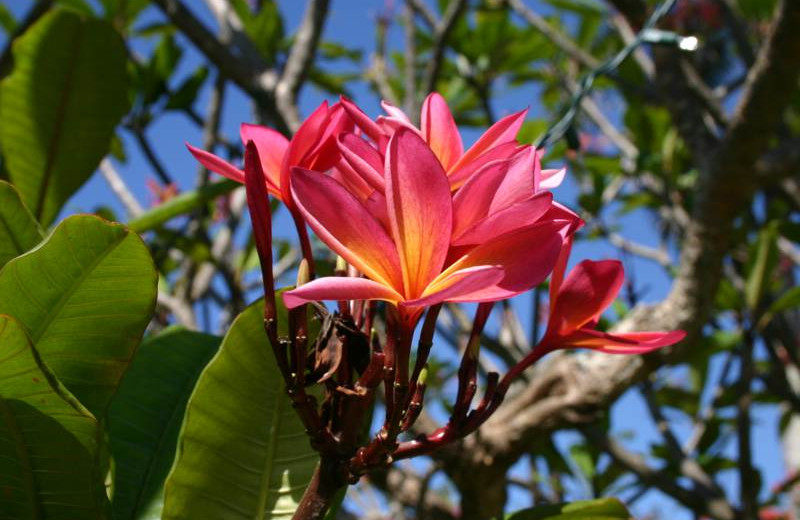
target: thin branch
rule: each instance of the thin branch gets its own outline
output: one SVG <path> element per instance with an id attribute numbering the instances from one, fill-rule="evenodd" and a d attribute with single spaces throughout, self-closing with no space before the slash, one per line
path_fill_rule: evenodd
<path id="1" fill-rule="evenodd" d="M 408 1 L 404 8 L 404 72 L 404 98 L 403 107 L 406 114 L 415 114 L 419 112 L 417 104 L 416 81 L 416 27 L 414 19 L 414 10 Z"/>
<path id="2" fill-rule="evenodd" d="M 329 0 L 308 0 L 304 16 L 296 35 L 285 65 L 275 89 L 276 108 L 293 132 L 300 126 L 301 120 L 297 104 L 297 96 L 308 72 L 313 63 L 319 41 L 328 12 Z"/>
<path id="3" fill-rule="evenodd" d="M 578 62 L 585 67 L 591 69 L 599 67 L 601 62 L 596 58 L 582 49 L 581 47 L 560 31 L 552 26 L 541 16 L 536 13 L 525 5 L 522 0 L 506 0 L 509 6 L 528 23 L 546 37 L 548 41 L 560 49 L 571 58 Z"/>
<path id="4" fill-rule="evenodd" d="M 114 194 L 120 201 L 125 209 L 129 218 L 134 218 L 142 214 L 144 210 L 107 157 L 100 164 L 99 168 L 101 175 L 107 183 Z"/>
<path id="5" fill-rule="evenodd" d="M 432 29 L 436 27 L 439 22 L 436 16 L 430 9 L 426 3 L 422 0 L 407 0 L 407 4 L 412 7 L 415 12 L 421 16 L 428 26 Z"/>
<path id="6" fill-rule="evenodd" d="M 442 18 L 433 30 L 433 40 L 432 53 L 425 69 L 422 84 L 422 92 L 426 94 L 432 92 L 435 88 L 445 51 L 447 39 L 457 20 L 467 5 L 467 0 L 450 0 L 444 13 Z"/>

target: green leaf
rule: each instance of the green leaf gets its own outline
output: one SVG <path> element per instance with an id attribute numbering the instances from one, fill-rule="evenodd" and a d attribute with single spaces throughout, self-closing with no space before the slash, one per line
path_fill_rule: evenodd
<path id="1" fill-rule="evenodd" d="M 0 180 L 0 269 L 12 258 L 20 255 L 34 247 L 43 237 L 42 232 L 34 218 L 22 202 L 13 186 Z"/>
<path id="2" fill-rule="evenodd" d="M 109 409 L 108 419 L 111 450 L 115 463 L 114 494 L 112 504 L 115 520 L 136 519 L 160 519 L 163 505 L 163 484 L 173 462 L 180 427 L 189 397 L 201 372 L 219 347 L 220 337 L 173 327 L 143 341 Z"/>
<path id="3" fill-rule="evenodd" d="M 0 4 L 0 26 L 7 35 L 11 35 L 16 27 L 17 23 L 15 18 L 9 9 L 4 4 Z"/>
<path id="4" fill-rule="evenodd" d="M 171 94 L 164 108 L 175 110 L 187 109 L 191 107 L 198 95 L 199 91 L 209 74 L 209 69 L 204 66 L 199 66 L 192 75 L 188 78 L 177 88 L 175 92 Z"/>
<path id="5" fill-rule="evenodd" d="M 184 214 L 209 202 L 218 196 L 231 192 L 242 184 L 227 180 L 223 180 L 198 189 L 180 194 L 159 205 L 127 223 L 128 228 L 140 233 L 151 230 L 165 223 L 171 219 Z"/>
<path id="6" fill-rule="evenodd" d="M 3 518 L 25 519 L 44 518 L 84 518 L 88 520 L 108 518 L 103 477 L 98 454 L 101 431 L 96 420 L 55 378 L 38 357 L 20 323 L 8 316 L 0 316 L 0 490 L 0 512 Z"/>
<path id="7" fill-rule="evenodd" d="M 776 221 L 772 223 L 758 233 L 758 239 L 755 248 L 754 259 L 750 267 L 745 288 L 746 303 L 749 308 L 754 311 L 758 306 L 764 293 L 770 277 L 773 275 L 773 269 L 778 259 L 777 248 L 777 242 L 778 230 Z"/>
<path id="8" fill-rule="evenodd" d="M 557 504 L 545 505 L 519 511 L 506 517 L 506 520 L 620 520 L 633 518 L 624 505 L 617 498 L 604 498 L 595 500 L 581 501 L 564 504 Z"/>
<path id="9" fill-rule="evenodd" d="M 14 70 L 0 85 L 0 145 L 11 182 L 17 187 L 23 200 L 43 226 L 50 224 L 66 201 L 90 176 L 108 150 L 114 128 L 128 108 L 126 64 L 126 52 L 121 38 L 107 22 L 82 16 L 64 9 L 56 9 L 44 16 L 13 44 Z"/>
<path id="10" fill-rule="evenodd" d="M 262 301 L 249 306 L 234 322 L 217 354 L 202 374 L 190 399 L 183 425 L 175 464 L 167 480 L 165 491 L 164 520 L 194 518 L 224 518 L 228 520 L 278 519 L 291 517 L 316 467 L 318 456 L 311 447 L 303 425 L 296 415 L 284 390 L 284 384 L 263 329 Z M 281 322 L 286 322 L 286 310 L 280 306 Z"/>
<path id="11" fill-rule="evenodd" d="M 23 324 L 42 358 L 71 392 L 97 417 L 102 416 L 124 373 L 127 368 L 152 314 L 155 304 L 157 275 L 147 248 L 138 236 L 119 224 L 110 223 L 94 216 L 72 216 L 61 223 L 47 240 L 30 252 L 8 262 L 0 272 L 0 314 L 12 315 Z"/>

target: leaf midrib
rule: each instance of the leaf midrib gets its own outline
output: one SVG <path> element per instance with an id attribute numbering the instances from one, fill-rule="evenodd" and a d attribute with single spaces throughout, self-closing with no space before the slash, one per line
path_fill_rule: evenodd
<path id="1" fill-rule="evenodd" d="M 72 37 L 73 43 L 72 50 L 66 72 L 65 82 L 60 94 L 60 97 L 53 126 L 54 133 L 48 147 L 48 151 L 37 203 L 34 209 L 34 214 L 37 220 L 41 220 L 44 209 L 44 204 L 52 175 L 52 171 L 59 148 L 68 100 L 73 90 L 73 78 L 81 48 L 85 32 L 79 29 L 76 36 Z M 79 21 L 78 23 L 82 24 L 85 22 Z M 72 30 L 73 36 L 76 31 Z"/>

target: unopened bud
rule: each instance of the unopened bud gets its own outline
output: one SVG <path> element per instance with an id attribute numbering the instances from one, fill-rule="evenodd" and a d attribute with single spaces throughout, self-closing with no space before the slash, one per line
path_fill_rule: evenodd
<path id="1" fill-rule="evenodd" d="M 310 280 L 309 270 L 309 266 L 307 261 L 304 257 L 300 263 L 298 268 L 297 277 L 296 288 L 309 282 Z"/>

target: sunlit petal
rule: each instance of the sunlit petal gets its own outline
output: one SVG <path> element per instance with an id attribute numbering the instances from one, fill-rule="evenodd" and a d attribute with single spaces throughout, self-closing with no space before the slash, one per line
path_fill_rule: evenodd
<path id="1" fill-rule="evenodd" d="M 347 277 L 325 277 L 312 281 L 297 288 L 283 293 L 283 297 L 286 307 L 290 309 L 309 302 L 332 300 L 384 300 L 394 302 L 402 301 L 402 296 L 392 289 L 380 283 L 363 278 Z"/>
<path id="2" fill-rule="evenodd" d="M 553 314 L 550 319 L 551 328 L 560 333 L 580 328 L 584 324 L 600 315 L 614 300 L 624 280 L 624 274 L 621 262 L 614 260 L 593 261 L 589 260 L 584 260 L 571 271 L 562 284 L 553 307 Z"/>
<path id="3" fill-rule="evenodd" d="M 384 167 L 383 160 L 379 152 L 363 139 L 351 133 L 341 134 L 338 139 L 338 144 L 342 157 L 350 166 L 350 167 L 375 189 L 384 192 L 385 188 L 384 171 Z"/>
<path id="4" fill-rule="evenodd" d="M 408 307 L 429 306 L 445 301 L 454 302 L 466 302 L 485 301 L 485 288 L 493 288 L 502 280 L 505 275 L 503 268 L 498 266 L 476 266 L 454 272 L 426 290 L 423 296 L 415 300 L 407 301 L 401 304 Z"/>
<path id="5" fill-rule="evenodd" d="M 504 234 L 511 232 L 519 228 L 530 226 L 539 220 L 550 208 L 552 201 L 552 195 L 548 192 L 540 192 L 523 201 L 511 205 L 489 215 L 458 236 L 454 236 L 452 244 L 456 246 L 484 243 Z"/>
<path id="6" fill-rule="evenodd" d="M 280 133 L 272 129 L 262 126 L 243 123 L 240 126 L 240 136 L 244 144 L 252 140 L 257 148 L 263 170 L 268 180 L 276 189 L 280 184 L 280 172 L 283 159 L 290 142 Z"/>
<path id="7" fill-rule="evenodd" d="M 680 330 L 665 332 L 639 332 L 616 334 L 584 329 L 580 329 L 553 341 L 559 342 L 555 346 L 561 348 L 571 347 L 576 348 L 586 348 L 614 354 L 634 354 L 645 353 L 680 342 L 685 336 L 685 332 Z"/>
<path id="8" fill-rule="evenodd" d="M 439 274 L 447 254 L 452 228 L 452 202 L 450 188 L 445 172 L 425 142 L 414 133 L 405 129 L 399 129 L 391 139 L 387 148 L 385 172 L 387 205 L 392 232 L 398 251 L 403 272 L 403 281 L 406 297 L 412 299 L 420 295 L 429 282 Z"/>
<path id="9" fill-rule="evenodd" d="M 385 285 L 395 288 L 403 287 L 397 251 L 391 239 L 383 227 L 373 215 L 360 203 L 356 197 L 334 179 L 326 175 L 299 168 L 293 168 L 293 192 L 295 202 L 311 228 L 329 247 L 370 278 Z"/>
<path id="10" fill-rule="evenodd" d="M 461 161 L 448 171 L 452 191 L 458 189 L 466 183 L 471 177 L 488 164 L 500 160 L 506 160 L 511 158 L 519 146 L 516 142 L 507 142 L 494 147 L 474 160 L 467 162 Z"/>
<path id="11" fill-rule="evenodd" d="M 433 92 L 425 100 L 422 107 L 420 124 L 423 137 L 438 158 L 445 170 L 449 170 L 459 159 L 463 153 L 463 145 L 458 128 L 444 98 L 440 94 Z"/>
<path id="12" fill-rule="evenodd" d="M 491 149 L 503 144 L 512 144 L 516 147 L 516 135 L 521 127 L 528 110 L 526 109 L 505 117 L 498 121 L 487 130 L 463 155 L 450 171 L 453 173 L 467 164 L 473 161 Z"/>

